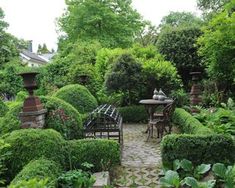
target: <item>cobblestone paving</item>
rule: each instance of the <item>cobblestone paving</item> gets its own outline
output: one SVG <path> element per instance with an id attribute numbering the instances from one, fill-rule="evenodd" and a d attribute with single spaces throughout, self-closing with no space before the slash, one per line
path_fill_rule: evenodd
<path id="1" fill-rule="evenodd" d="M 123 129 L 124 139 L 124 143 L 122 157 L 122 165 L 115 170 L 115 178 L 113 182 L 114 187 L 123 187 L 121 188 L 127 187 L 136 188 L 134 187 L 142 188 L 146 188 L 150 187 L 156 188 L 160 187 L 158 183 L 158 174 L 160 171 L 161 166 L 160 147 L 160 140 L 156 139 L 156 135 L 147 142 L 146 143 L 147 135 L 145 132 L 147 125 L 137 124 L 125 124 Z"/>

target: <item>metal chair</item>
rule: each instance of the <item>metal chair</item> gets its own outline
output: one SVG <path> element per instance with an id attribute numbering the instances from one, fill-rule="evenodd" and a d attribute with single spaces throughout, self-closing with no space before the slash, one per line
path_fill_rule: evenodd
<path id="1" fill-rule="evenodd" d="M 175 101 L 174 101 L 166 106 L 165 107 L 162 112 L 154 113 L 153 119 L 149 121 L 148 128 L 148 133 L 147 142 L 151 136 L 152 138 L 153 136 L 153 131 L 154 125 L 157 129 L 157 138 L 162 138 L 163 136 L 164 130 L 167 133 L 171 133 L 172 126 L 171 123 L 171 118 L 173 111 L 174 113 L 175 105 Z M 168 132 L 166 128 L 168 126 L 169 128 Z"/>

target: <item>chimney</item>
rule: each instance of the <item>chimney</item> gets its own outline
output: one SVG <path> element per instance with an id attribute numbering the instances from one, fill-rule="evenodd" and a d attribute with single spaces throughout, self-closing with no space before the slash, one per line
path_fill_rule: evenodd
<path id="1" fill-rule="evenodd" d="M 33 52 L 32 41 L 33 40 L 28 40 L 28 51 Z"/>

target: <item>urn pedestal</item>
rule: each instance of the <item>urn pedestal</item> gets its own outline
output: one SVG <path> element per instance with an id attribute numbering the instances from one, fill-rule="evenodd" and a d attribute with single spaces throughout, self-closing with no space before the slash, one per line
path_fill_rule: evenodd
<path id="1" fill-rule="evenodd" d="M 28 91 L 29 95 L 25 100 L 24 103 L 22 113 L 21 111 L 19 115 L 21 122 L 21 128 L 43 128 L 45 123 L 45 119 L 46 109 L 43 109 L 43 105 L 41 104 L 40 99 L 36 96 L 34 96 L 34 90 L 37 89 L 36 78 L 37 72 L 29 72 L 27 73 L 23 73 L 19 74 L 23 77 L 24 84 L 24 88 Z"/>
<path id="2" fill-rule="evenodd" d="M 195 108 L 195 106 L 201 104 L 202 98 L 201 100 L 200 94 L 201 96 L 201 88 L 199 84 L 198 83 L 199 77 L 201 73 L 202 72 L 190 72 L 190 75 L 192 75 L 192 78 L 193 84 L 191 88 L 190 97 L 190 102 L 191 112 L 194 113 L 198 113 L 199 111 L 199 110 Z"/>

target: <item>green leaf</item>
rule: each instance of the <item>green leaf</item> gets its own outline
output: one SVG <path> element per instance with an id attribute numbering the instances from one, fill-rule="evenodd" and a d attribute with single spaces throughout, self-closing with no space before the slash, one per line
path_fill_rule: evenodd
<path id="1" fill-rule="evenodd" d="M 192 187 L 193 188 L 199 188 L 199 187 L 198 183 L 196 179 L 192 177 L 186 177 L 181 181 L 181 185 L 187 185 Z"/>
<path id="2" fill-rule="evenodd" d="M 173 161 L 173 170 L 176 171 L 179 169 L 180 169 L 181 165 L 180 161 L 181 160 L 177 159 Z"/>
<path id="3" fill-rule="evenodd" d="M 168 171 L 167 171 L 164 177 L 160 178 L 160 184 L 164 187 L 169 187 L 169 188 L 173 187 L 178 188 L 180 186 L 180 182 L 179 175 L 177 172 L 170 170 Z"/>
<path id="4" fill-rule="evenodd" d="M 192 162 L 186 159 L 183 159 L 181 162 L 181 167 L 182 167 L 184 171 L 192 171 L 193 167 Z"/>
<path id="5" fill-rule="evenodd" d="M 202 175 L 206 173 L 210 170 L 211 166 L 210 164 L 202 164 L 198 166 L 197 166 L 195 170 L 195 171 L 197 174 L 201 174 Z"/>
<path id="6" fill-rule="evenodd" d="M 224 164 L 220 163 L 217 163 L 213 165 L 212 170 L 216 176 L 218 176 L 220 178 L 224 179 L 225 177 L 225 175 L 227 170 Z"/>
<path id="7" fill-rule="evenodd" d="M 199 183 L 199 187 L 202 188 L 213 188 L 215 186 L 216 180 L 210 180 L 207 182 L 203 182 Z"/>

